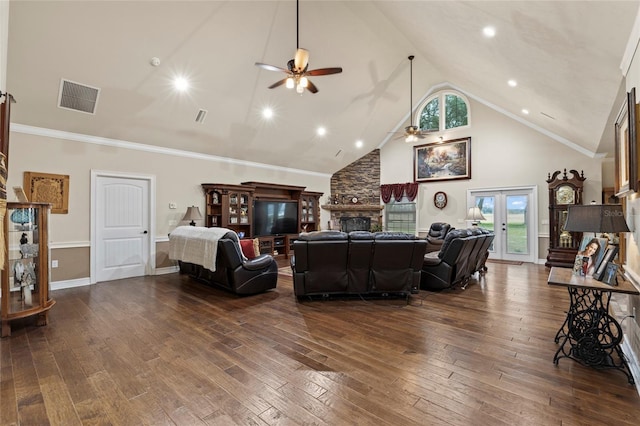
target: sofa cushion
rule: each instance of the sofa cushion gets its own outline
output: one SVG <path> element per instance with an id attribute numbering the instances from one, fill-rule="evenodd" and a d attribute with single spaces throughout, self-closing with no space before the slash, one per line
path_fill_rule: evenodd
<path id="1" fill-rule="evenodd" d="M 376 232 L 374 235 L 375 240 L 415 240 L 416 236 L 412 234 L 409 234 L 401 232 L 392 232 L 389 231 L 385 232 Z"/>
<path id="2" fill-rule="evenodd" d="M 331 230 L 322 230 L 324 231 L 319 231 L 305 232 L 299 234 L 299 240 L 306 241 L 312 241 L 335 240 L 348 240 L 348 234 L 344 232 Z"/>

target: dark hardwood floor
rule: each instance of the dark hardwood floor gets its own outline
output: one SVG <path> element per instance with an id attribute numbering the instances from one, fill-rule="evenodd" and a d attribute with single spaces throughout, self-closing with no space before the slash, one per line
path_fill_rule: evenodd
<path id="1" fill-rule="evenodd" d="M 408 300 L 339 300 L 297 302 L 293 295 L 291 277 L 280 275 L 276 291 L 240 298 L 176 274 L 114 281 L 81 288 L 53 291 L 57 304 L 51 311 L 49 326 L 36 327 L 32 318 L 12 323 L 12 336 L 0 340 L 0 425 L 160 424 L 283 425 L 293 424 L 424 425 L 639 425 L 640 396 L 620 371 L 598 371 L 563 358 L 556 367 L 551 360 L 558 346 L 552 340 L 563 321 L 569 298 L 565 289 L 546 285 L 548 269 L 536 264 L 513 265 L 490 263 L 486 277 L 465 289 L 435 293 L 423 291 Z"/>

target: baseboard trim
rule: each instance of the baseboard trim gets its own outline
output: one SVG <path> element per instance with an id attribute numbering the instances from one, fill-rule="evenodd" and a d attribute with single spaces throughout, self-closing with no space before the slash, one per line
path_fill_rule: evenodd
<path id="1" fill-rule="evenodd" d="M 627 359 L 630 370 L 635 382 L 635 386 L 638 393 L 640 396 L 640 365 L 636 356 L 632 349 L 628 344 L 627 340 L 623 339 L 621 346 L 623 352 Z"/>
<path id="2" fill-rule="evenodd" d="M 91 285 L 90 278 L 86 277 L 87 278 L 82 278 L 78 279 L 62 281 L 51 282 L 51 291 L 64 289 L 84 286 Z"/>
<path id="3" fill-rule="evenodd" d="M 162 275 L 167 274 L 174 273 L 179 271 L 179 267 L 176 265 L 177 266 L 173 266 L 162 268 L 156 268 L 155 270 L 155 274 L 153 275 Z"/>

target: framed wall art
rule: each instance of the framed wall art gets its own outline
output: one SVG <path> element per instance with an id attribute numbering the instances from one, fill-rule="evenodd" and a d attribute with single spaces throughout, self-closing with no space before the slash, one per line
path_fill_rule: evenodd
<path id="1" fill-rule="evenodd" d="M 51 213 L 64 214 L 68 214 L 69 186 L 69 176 L 65 175 L 30 172 L 24 172 L 24 189 L 27 196 L 31 202 L 43 202 L 52 204 Z"/>
<path id="2" fill-rule="evenodd" d="M 616 196 L 623 197 L 633 191 L 638 191 L 638 168 L 637 147 L 638 143 L 637 134 L 637 124 L 635 96 L 635 87 L 627 94 L 627 98 L 618 115 L 615 124 L 615 186 Z"/>
<path id="3" fill-rule="evenodd" d="M 471 137 L 441 142 L 436 142 L 428 144 L 420 145 L 414 147 L 414 182 L 421 182 L 439 181 L 471 178 Z"/>

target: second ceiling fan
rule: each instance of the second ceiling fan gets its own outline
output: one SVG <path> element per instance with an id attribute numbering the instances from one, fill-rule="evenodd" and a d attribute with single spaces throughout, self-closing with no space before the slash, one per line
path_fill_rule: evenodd
<path id="1" fill-rule="evenodd" d="M 410 126 L 405 127 L 405 131 L 402 135 L 397 137 L 396 139 L 400 139 L 404 138 L 406 142 L 415 142 L 419 139 L 423 139 L 426 135 L 433 132 L 425 131 L 421 131 L 417 125 L 412 125 L 413 119 L 412 87 L 412 67 L 414 56 L 415 55 L 411 55 L 407 57 L 410 61 L 410 113 L 409 120 Z"/>
<path id="2" fill-rule="evenodd" d="M 280 67 L 258 62 L 254 64 L 266 70 L 284 72 L 287 77 L 269 86 L 269 90 L 285 84 L 287 88 L 295 88 L 297 93 L 303 93 L 305 88 L 312 93 L 317 93 L 319 89 L 306 77 L 311 76 L 320 76 L 341 73 L 342 67 L 334 67 L 308 70 L 308 66 L 309 52 L 305 49 L 299 47 L 299 0 L 296 0 L 296 52 L 294 58 L 287 62 L 287 69 Z"/>

